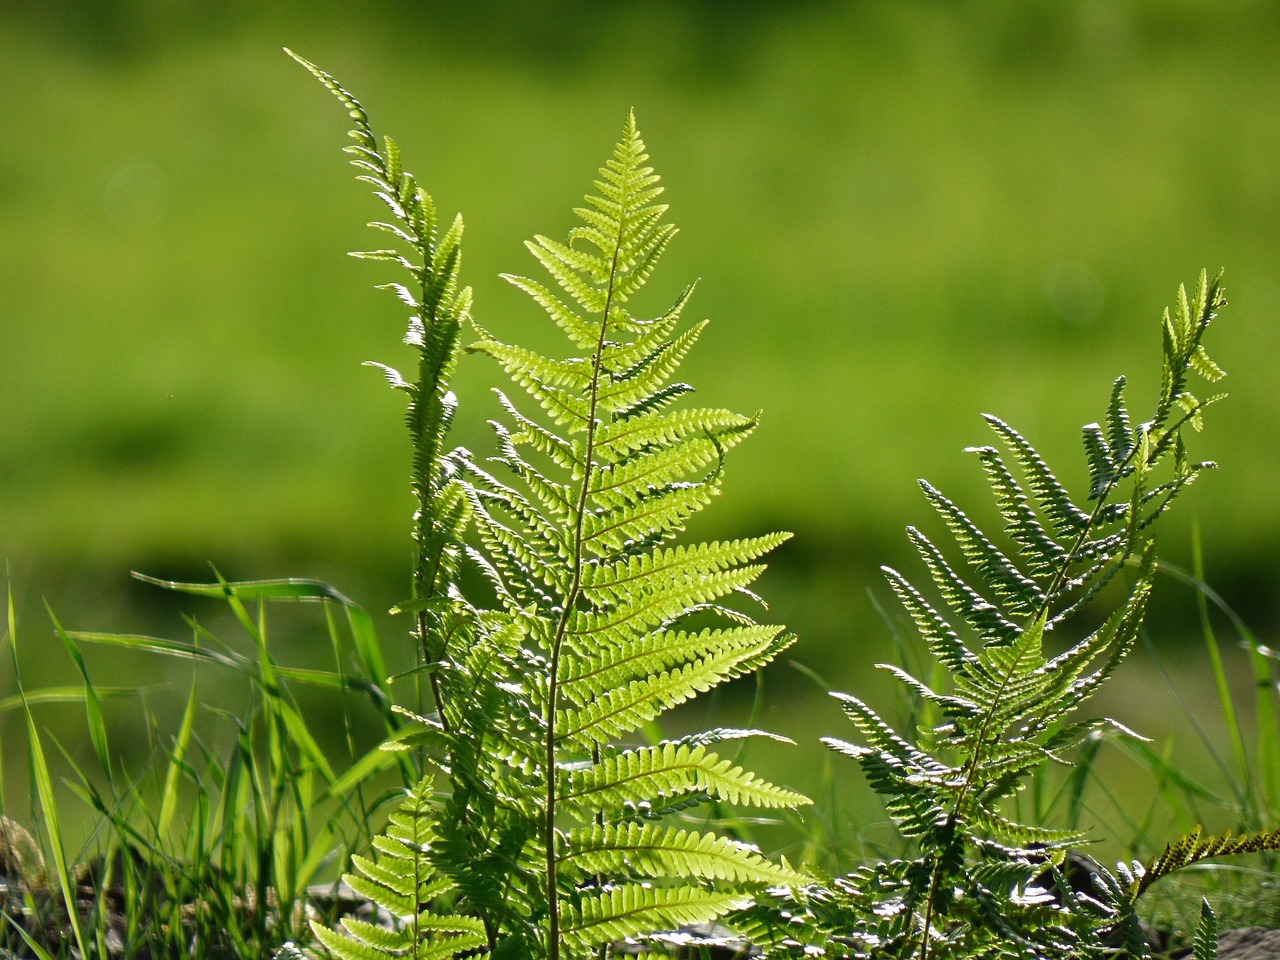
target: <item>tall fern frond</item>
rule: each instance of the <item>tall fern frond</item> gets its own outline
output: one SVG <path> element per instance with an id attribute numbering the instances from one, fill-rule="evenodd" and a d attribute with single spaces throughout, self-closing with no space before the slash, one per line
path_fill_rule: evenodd
<path id="1" fill-rule="evenodd" d="M 416 502 L 413 535 L 415 550 L 411 600 L 402 607 L 414 612 L 416 639 L 438 709 L 445 695 L 435 666 L 448 658 L 443 642 L 460 626 L 449 621 L 458 613 L 447 597 L 449 586 L 458 581 L 470 503 L 457 479 L 467 451 L 446 451 L 445 444 L 458 402 L 448 386 L 459 352 L 460 334 L 469 317 L 472 294 L 459 280 L 463 223 L 460 215 L 443 225 L 431 197 L 403 167 L 399 147 L 389 136 L 379 142 L 360 103 L 329 74 L 291 51 L 285 51 L 329 89 L 347 110 L 355 125 L 348 135 L 354 143 L 344 148 L 361 181 L 369 184 L 390 213 L 390 221 L 373 221 L 369 226 L 394 238 L 401 248 L 353 252 L 357 258 L 395 263 L 408 274 L 408 285 L 396 282 L 380 284 L 411 311 L 403 341 L 417 352 L 417 373 L 411 380 L 389 365 L 369 363 L 382 370 L 391 386 L 408 394 L 406 420 L 413 443 L 411 486 Z"/>
<path id="2" fill-rule="evenodd" d="M 631 115 L 565 243 L 540 236 L 526 244 L 550 281 L 508 276 L 567 335 L 570 356 L 558 359 L 508 344 L 485 332 L 473 348 L 494 358 L 541 411 L 527 414 L 502 394 L 510 422 L 499 426 L 501 480 L 478 465 L 470 470 L 472 507 L 478 533 L 495 572 L 502 608 L 526 624 L 521 695 L 538 720 L 539 755 L 521 757 L 537 812 L 541 897 L 530 912 L 546 916 L 545 954 L 574 956 L 610 941 L 715 918 L 742 904 L 751 890 L 803 883 L 804 875 L 729 839 L 657 826 L 653 818 L 708 798 L 771 807 L 790 807 L 807 799 L 759 779 L 700 744 L 672 743 L 629 749 L 623 741 L 662 712 L 735 676 L 760 668 L 793 641 L 781 628 L 757 624 L 731 604 L 764 570 L 760 558 L 787 538 L 781 534 L 692 545 L 672 544 L 688 519 L 717 495 L 725 453 L 752 432 L 754 420 L 724 410 L 675 406 L 692 388 L 670 381 L 705 325 L 679 330 L 691 289 L 655 319 L 641 316 L 630 308 L 676 231 Z"/>
<path id="3" fill-rule="evenodd" d="M 1183 428 L 1199 429 L 1206 405 L 1189 388 L 1192 373 L 1212 382 L 1223 375 L 1204 350 L 1202 337 L 1224 301 L 1219 282 L 1203 274 L 1193 296 L 1180 287 L 1176 307 L 1162 317 L 1163 349 L 1161 381 L 1152 418 L 1136 424 L 1125 406 L 1123 378 L 1114 383 L 1102 421 L 1082 428 L 1089 486 L 1084 500 L 1074 499 L 1032 444 L 1002 419 L 985 417 L 1001 446 L 973 447 L 995 500 L 1003 533 L 992 534 L 933 485 L 920 484 L 946 535 L 937 539 L 914 527 L 908 534 L 927 574 L 927 584 L 916 584 L 895 570 L 886 570 L 889 583 L 950 682 L 936 689 L 897 667 L 886 667 L 935 717 L 914 739 L 898 734 L 868 705 L 851 695 L 836 695 L 862 738 L 858 744 L 828 738 L 829 746 L 857 760 L 903 834 L 915 844 L 917 857 L 864 870 L 844 881 L 842 897 L 854 921 L 854 939 L 918 957 L 1013 951 L 1035 956 L 1068 947 L 1083 949 L 1102 928 L 1122 922 L 1123 906 L 1092 901 L 1088 910 L 1071 910 L 1045 894 L 1065 848 L 1080 836 L 1023 822 L 1011 814 L 1009 802 L 1044 761 L 1060 761 L 1091 732 L 1107 727 L 1127 732 L 1112 720 L 1075 720 L 1071 715 L 1111 673 L 1135 641 L 1151 593 L 1156 561 L 1149 529 L 1181 491 L 1212 465 L 1188 460 Z M 1098 627 L 1049 654 L 1050 643 L 1103 589 L 1127 579 L 1123 599 Z"/>

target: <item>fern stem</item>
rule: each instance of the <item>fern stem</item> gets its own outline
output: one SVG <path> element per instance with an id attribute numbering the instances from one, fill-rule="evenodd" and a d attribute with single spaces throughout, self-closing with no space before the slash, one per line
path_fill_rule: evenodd
<path id="1" fill-rule="evenodd" d="M 555 761 L 555 719 L 559 693 L 558 670 L 562 645 L 572 611 L 579 598 L 582 584 L 584 518 L 593 472 L 598 419 L 599 388 L 608 323 L 613 301 L 614 287 L 625 230 L 625 204 L 618 218 L 618 234 L 611 261 L 608 284 L 592 365 L 586 441 L 583 459 L 583 476 L 576 503 L 571 554 L 571 580 L 551 643 L 545 749 L 546 781 L 545 830 L 546 893 L 548 904 L 548 960 L 559 960 L 558 872 L 555 845 L 556 792 Z"/>

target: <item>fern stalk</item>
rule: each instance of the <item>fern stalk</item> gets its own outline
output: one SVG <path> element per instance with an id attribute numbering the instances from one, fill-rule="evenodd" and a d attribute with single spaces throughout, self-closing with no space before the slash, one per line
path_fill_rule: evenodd
<path id="1" fill-rule="evenodd" d="M 598 425 L 598 405 L 604 346 L 626 226 L 626 211 L 630 205 L 624 203 L 618 219 L 616 241 L 610 263 L 608 285 L 592 360 L 583 475 L 577 494 L 571 549 L 571 580 L 554 632 L 551 649 L 544 757 L 548 773 L 545 796 L 545 835 L 544 846 L 548 918 L 548 943 L 550 960 L 559 959 L 559 899 L 555 825 L 558 795 L 556 778 L 549 774 L 556 769 L 556 716 L 559 705 L 559 677 L 561 652 L 571 612 L 578 606 L 582 582 L 583 556 L 582 536 L 591 482 L 595 471 L 595 447 Z M 628 134 L 634 134 L 634 116 L 628 120 Z M 593 748 L 593 759 L 599 763 L 599 751 Z"/>

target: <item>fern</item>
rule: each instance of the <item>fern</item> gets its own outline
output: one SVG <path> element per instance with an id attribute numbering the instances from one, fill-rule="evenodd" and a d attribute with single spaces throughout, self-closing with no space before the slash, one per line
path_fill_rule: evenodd
<path id="1" fill-rule="evenodd" d="M 535 418 L 501 395 L 510 423 L 497 426 L 506 481 L 475 465 L 471 468 L 473 513 L 503 611 L 526 625 L 521 697 L 539 729 L 538 750 L 512 742 L 505 749 L 523 775 L 537 819 L 541 896 L 530 913 L 546 915 L 544 954 L 577 956 L 611 941 L 713 919 L 746 902 L 745 893 L 769 885 L 797 885 L 804 875 L 727 838 L 657 825 L 661 814 L 709 797 L 776 808 L 804 803 L 805 797 L 760 780 L 708 749 L 718 732 L 681 742 L 635 747 L 619 744 L 666 710 L 724 681 L 759 668 L 793 641 L 781 628 L 759 625 L 725 601 L 746 591 L 763 569 L 758 560 L 786 538 L 781 534 L 692 545 L 672 544 L 685 522 L 719 491 L 724 454 L 752 431 L 755 421 L 724 410 L 674 406 L 692 388 L 669 381 L 704 326 L 679 329 L 691 289 L 655 319 L 638 317 L 630 307 L 674 235 L 632 115 L 566 243 L 539 236 L 527 245 L 551 281 L 509 276 L 565 333 L 574 355 L 558 360 L 483 335 L 473 349 L 492 356 L 542 410 Z M 694 614 L 721 620 L 721 625 L 681 626 Z M 531 873 L 519 886 L 531 891 Z"/>
<path id="2" fill-rule="evenodd" d="M 318 941 L 341 960 L 489 955 L 498 958 L 607 956 L 610 944 L 727 917 L 771 955 L 978 956 L 1097 955 L 1107 941 L 1141 957 L 1148 949 L 1133 904 L 1151 882 L 1206 857 L 1279 847 L 1280 834 L 1184 836 L 1148 864 L 1097 870 L 1092 893 L 1075 892 L 1064 878 L 1066 850 L 1082 836 L 1020 820 L 1012 802 L 1033 770 L 1120 723 L 1074 716 L 1130 649 L 1143 621 L 1157 566 L 1151 526 L 1209 464 L 1188 459 L 1184 428 L 1200 430 L 1205 407 L 1189 382 L 1222 377 L 1201 341 L 1223 301 L 1219 281 L 1206 278 L 1162 317 L 1163 369 L 1153 415 L 1137 424 L 1126 407 L 1124 378 L 1114 381 L 1102 420 L 1082 428 L 1088 493 L 1077 501 L 1021 433 L 996 417 L 986 418 L 999 444 L 974 448 L 1002 522 L 997 537 L 931 484 L 921 485 L 945 535 L 908 530 L 927 576 L 921 583 L 886 568 L 889 584 L 950 682 L 932 687 L 898 667 L 885 667 L 922 705 L 926 722 L 912 736 L 897 732 L 857 696 L 835 695 L 861 737 L 826 743 L 859 763 L 911 847 L 903 859 L 869 865 L 844 878 L 823 878 L 767 857 L 739 839 L 662 822 L 711 800 L 779 810 L 808 803 L 802 795 L 759 778 L 716 752 L 716 744 L 760 732 L 718 729 L 648 745 L 641 735 L 660 714 L 726 681 L 761 668 L 794 640 L 782 627 L 758 623 L 740 605 L 785 533 L 693 544 L 677 542 L 687 522 L 720 492 L 726 455 L 757 423 L 727 410 L 681 405 L 693 388 L 673 378 L 706 324 L 684 322 L 692 286 L 655 318 L 632 310 L 675 232 L 632 114 L 565 242 L 539 236 L 527 244 L 546 277 L 507 276 L 566 336 L 568 356 L 556 358 L 501 340 L 475 324 L 459 275 L 461 219 L 440 231 L 432 200 L 403 169 L 395 141 L 375 139 L 362 106 L 329 75 L 296 56 L 339 99 L 355 122 L 351 159 L 392 215 L 373 224 L 401 246 L 356 254 L 405 269 L 410 282 L 384 284 L 412 311 L 405 340 L 419 355 L 413 379 L 378 363 L 392 387 L 407 393 L 413 460 L 415 562 L 411 597 L 398 608 L 410 615 L 431 705 L 396 709 L 414 722 L 440 776 L 411 774 L 413 785 L 369 857 L 356 857 L 345 881 L 375 909 L 374 917 L 314 928 Z M 448 386 L 468 323 L 480 332 L 472 350 L 494 359 L 534 406 L 499 393 L 498 455 L 484 465 L 445 443 L 457 404 Z M 1085 635 L 1054 644 L 1092 602 L 1119 596 L 1109 614 Z M 1212 956 L 1216 922 L 1207 906 L 1196 934 L 1196 956 Z M 397 730 L 387 748 L 403 749 L 413 738 Z"/>
<path id="3" fill-rule="evenodd" d="M 1198 430 L 1205 405 L 1188 387 L 1191 372 L 1213 381 L 1221 376 L 1200 341 L 1224 301 L 1218 280 L 1202 275 L 1194 298 L 1180 288 L 1176 310 L 1163 316 L 1163 375 L 1152 418 L 1135 426 L 1124 402 L 1124 379 L 1115 381 L 1103 421 L 1082 429 L 1090 485 L 1085 501 L 1075 501 L 1033 446 L 1017 430 L 993 416 L 985 418 L 1004 447 L 975 447 L 1003 523 L 1006 547 L 933 486 L 921 484 L 948 537 L 946 549 L 917 528 L 908 533 L 928 575 L 928 588 L 886 569 L 890 584 L 951 683 L 938 690 L 896 667 L 886 667 L 924 706 L 928 720 L 913 738 L 900 735 L 857 696 L 835 694 L 862 738 L 859 744 L 828 737 L 829 746 L 857 761 L 916 855 L 870 866 L 835 884 L 806 912 L 812 926 L 842 928 L 854 949 L 899 956 L 1044 955 L 1093 952 L 1107 930 L 1125 931 L 1131 946 L 1146 949 L 1121 884 L 1105 872 L 1097 896 L 1049 893 L 1068 889 L 1058 870 L 1067 848 L 1082 836 L 1021 821 L 1009 806 L 1030 772 L 1048 761 L 1064 761 L 1069 750 L 1098 730 L 1128 731 L 1113 720 L 1080 720 L 1072 714 L 1112 672 L 1137 637 L 1154 581 L 1155 551 L 1148 531 L 1174 498 L 1212 464 L 1189 461 L 1182 438 L 1186 425 Z M 1128 572 L 1124 598 L 1096 629 L 1052 655 L 1047 647 L 1082 608 Z M 760 937 L 770 937 L 767 909 L 755 912 Z"/>
<path id="4" fill-rule="evenodd" d="M 1127 896 L 1131 902 L 1136 901 L 1156 881 L 1184 867 L 1205 859 L 1266 851 L 1280 850 L 1280 829 L 1236 836 L 1230 831 L 1202 838 L 1202 828 L 1198 826 L 1190 832 L 1179 837 L 1145 865 L 1135 864 L 1131 871 L 1121 871 L 1122 880 L 1127 881 Z"/>
<path id="5" fill-rule="evenodd" d="M 377 364 L 391 386 L 408 394 L 406 418 L 413 445 L 411 484 L 417 503 L 413 532 L 415 551 L 411 597 L 396 609 L 412 615 L 419 656 L 418 677 L 427 676 L 434 708 L 430 713 L 398 707 L 400 715 L 419 722 L 450 782 L 445 801 L 428 802 L 431 778 L 417 779 L 409 765 L 402 768 L 413 787 L 415 829 L 430 830 L 434 838 L 414 870 L 430 868 L 431 879 L 413 913 L 422 927 L 430 916 L 466 918 L 478 922 L 484 945 L 493 950 L 504 931 L 528 921 L 512 914 L 507 898 L 506 862 L 521 850 L 528 837 L 528 817 L 513 815 L 501 797 L 506 766 L 493 748 L 496 730 L 512 741 L 530 733 L 520 727 L 520 714 L 503 688 L 501 663 L 519 643 L 518 621 L 476 610 L 457 590 L 464 565 L 477 560 L 464 541 L 470 518 L 470 498 L 462 478 L 470 455 L 462 448 L 447 450 L 446 441 L 457 404 L 449 386 L 472 296 L 459 282 L 461 218 L 440 233 L 434 202 L 403 169 L 398 148 L 389 137 L 379 144 L 358 101 L 322 69 L 289 52 L 339 99 L 355 122 L 349 154 L 360 175 L 391 212 L 393 222 L 376 221 L 371 226 L 394 237 L 408 253 L 385 249 L 356 253 L 363 259 L 393 262 L 408 272 L 411 285 L 392 283 L 382 285 L 413 311 L 404 340 L 419 354 L 417 376 L 411 381 L 389 366 Z M 401 950 L 366 927 L 346 925 L 346 931 L 358 939 L 354 948 L 338 933 L 316 926 L 316 935 L 336 953 L 338 943 L 361 952 Z M 432 939 L 429 956 L 445 956 L 476 944 Z M 383 910 L 394 910 L 381 887 L 363 884 L 363 891 Z M 383 857 L 378 866 L 385 873 L 406 867 L 403 858 Z M 385 746 L 400 750 L 413 740 L 401 730 Z M 385 845 L 400 842 L 393 831 L 378 841 Z M 400 881 L 418 890 L 417 880 L 406 875 Z"/>
<path id="6" fill-rule="evenodd" d="M 1193 939 L 1193 954 L 1194 960 L 1217 960 L 1217 946 L 1218 930 L 1216 918 L 1208 902 L 1202 899 L 1202 908 Z"/>
<path id="7" fill-rule="evenodd" d="M 759 668 L 793 641 L 780 627 L 759 624 L 732 604 L 763 571 L 762 557 L 787 538 L 782 534 L 688 545 L 674 543 L 685 522 L 719 492 L 725 453 L 752 432 L 756 421 L 724 410 L 678 406 L 691 387 L 670 380 L 705 324 L 679 329 L 691 288 L 658 318 L 639 318 L 629 309 L 674 234 L 632 116 L 566 243 L 538 237 L 527 246 L 549 274 L 549 282 L 508 276 L 563 330 L 576 356 L 556 360 L 482 333 L 474 350 L 492 357 L 542 408 L 535 417 L 501 396 L 509 423 L 497 426 L 503 482 L 461 449 L 445 450 L 455 402 L 447 389 L 471 298 L 458 279 L 461 220 L 439 235 L 432 201 L 403 169 L 393 140 L 376 141 L 362 106 L 331 77 L 295 56 L 339 98 L 354 121 L 352 159 L 396 222 L 375 224 L 409 249 L 358 253 L 408 270 L 413 285 L 386 285 L 414 311 L 405 340 L 420 353 L 416 380 L 383 366 L 389 384 L 408 393 L 416 510 L 413 596 L 400 608 L 413 613 L 423 672 L 430 679 L 434 710 L 400 712 L 418 721 L 449 786 L 435 799 L 430 775 L 420 780 L 376 844 L 378 859 L 356 858 L 348 884 L 403 924 L 394 932 L 360 919 L 344 919 L 342 932 L 316 925 L 317 938 L 343 960 L 485 951 L 496 957 L 578 957 L 614 941 L 714 919 L 749 902 L 752 890 L 805 883 L 806 875 L 734 839 L 660 824 L 662 817 L 713 800 L 776 808 L 808 803 L 802 795 L 768 783 L 714 752 L 714 743 L 756 732 L 720 729 L 646 747 L 625 742 L 661 713 L 718 684 Z M 483 573 L 489 592 L 460 590 L 463 570 Z"/>
<path id="8" fill-rule="evenodd" d="M 375 846 L 381 855 L 374 860 L 354 855 L 353 862 L 357 872 L 343 877 L 352 890 L 395 918 L 395 926 L 349 917 L 341 921 L 347 935 L 343 936 L 317 923 L 312 926 L 321 943 L 342 960 L 385 960 L 392 957 L 409 957 L 413 960 L 436 960 L 474 949 L 487 943 L 483 924 L 475 918 L 463 916 L 444 917 L 430 913 L 426 907 L 449 890 L 449 882 L 436 875 L 430 860 L 432 845 L 437 839 L 432 814 L 431 778 L 425 777 L 393 813 L 388 831 L 376 839 Z"/>
<path id="9" fill-rule="evenodd" d="M 413 445 L 411 488 L 417 503 L 413 533 L 415 552 L 411 598 L 402 608 L 414 612 L 419 651 L 438 709 L 444 696 L 438 665 L 449 658 L 445 643 L 460 627 L 458 610 L 450 602 L 449 587 L 458 581 L 468 516 L 467 499 L 457 478 L 465 450 L 445 451 L 445 442 L 458 403 L 448 386 L 459 352 L 461 331 L 469 316 L 471 289 L 460 285 L 462 222 L 460 214 L 442 232 L 434 201 L 403 168 L 398 146 L 389 136 L 378 144 L 363 106 L 328 73 L 286 48 L 288 54 L 324 84 L 346 108 L 355 125 L 349 135 L 354 142 L 344 149 L 359 172 L 358 179 L 370 185 L 391 214 L 391 221 L 373 221 L 369 226 L 390 236 L 408 251 L 381 249 L 353 252 L 358 259 L 393 262 L 407 273 L 410 285 L 394 282 L 380 284 L 412 311 L 403 341 L 418 353 L 416 378 L 407 379 L 395 368 L 374 361 L 368 364 L 382 370 L 390 386 L 408 395 L 406 419 Z"/>

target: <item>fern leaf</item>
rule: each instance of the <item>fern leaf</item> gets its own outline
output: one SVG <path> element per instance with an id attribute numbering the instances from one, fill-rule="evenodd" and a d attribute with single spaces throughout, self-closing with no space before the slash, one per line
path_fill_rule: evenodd
<path id="1" fill-rule="evenodd" d="M 702 580 L 709 575 L 751 563 L 789 539 L 789 534 L 773 534 L 746 540 L 718 541 L 688 546 L 680 545 L 637 556 L 624 557 L 611 564 L 584 568 L 583 596 L 597 605 L 619 603 L 638 592 L 653 591 L 666 582 Z"/>
<path id="2" fill-rule="evenodd" d="M 703 793 L 730 803 L 773 808 L 795 807 L 810 802 L 803 795 L 768 783 L 702 746 L 667 742 L 659 745 L 632 750 L 605 757 L 585 768 L 569 770 L 564 776 L 561 798 L 565 810 L 584 820 L 593 810 L 621 810 L 624 804 L 659 803 L 692 793 Z"/>
<path id="3" fill-rule="evenodd" d="M 1132 736 L 1114 721 L 1078 720 L 1070 715 L 1109 677 L 1138 636 L 1157 568 L 1149 528 L 1206 466 L 1188 460 L 1181 427 L 1198 428 L 1204 404 L 1187 389 L 1190 372 L 1212 381 L 1222 373 L 1203 351 L 1201 336 L 1223 302 L 1219 285 L 1203 276 L 1193 298 L 1181 287 L 1175 308 L 1162 316 L 1162 378 L 1154 416 L 1135 428 L 1125 403 L 1123 377 L 1113 382 L 1104 418 L 1081 430 L 1089 481 L 1085 508 L 1078 506 L 1035 448 L 1003 420 L 987 416 L 1006 453 L 991 447 L 973 447 L 994 497 L 1008 547 L 983 530 L 971 515 L 926 482 L 921 485 L 946 534 L 935 540 L 913 527 L 907 533 L 923 564 L 934 600 L 900 573 L 886 570 L 891 587 L 946 675 L 932 685 L 895 666 L 888 669 L 911 699 L 926 706 L 930 721 L 913 742 L 900 735 L 857 698 L 840 696 L 842 706 L 861 734 L 862 745 L 827 737 L 828 746 L 857 760 L 903 835 L 917 843 L 918 857 L 849 879 L 846 903 L 883 918 L 874 923 L 859 920 L 856 935 L 905 955 L 1022 955 L 1028 948 L 1066 950 L 1109 924 L 1124 925 L 1128 935 L 1138 930 L 1130 908 L 1116 896 L 1121 881 L 1106 887 L 1109 905 L 1093 919 L 1054 907 L 1022 890 L 1037 875 L 1031 865 L 1078 838 L 1074 834 L 1020 822 L 1009 814 L 1008 803 L 1045 761 L 1059 761 L 1091 731 L 1108 726 Z M 1280 844 L 1280 832 L 1237 843 L 1226 836 L 1201 843 L 1197 835 L 1182 838 L 1128 885 L 1130 903 L 1154 879 L 1196 858 Z M 1049 631 L 1062 631 L 1124 573 L 1133 573 L 1120 605 L 1093 630 L 1051 658 L 1044 650 Z"/>
<path id="4" fill-rule="evenodd" d="M 785 861 L 774 863 L 749 846 L 727 838 L 648 823 L 626 823 L 606 826 L 592 825 L 568 832 L 560 861 L 569 872 L 578 871 L 581 879 L 592 875 L 629 876 L 654 878 L 681 877 L 691 881 L 729 881 L 736 884 L 800 886 L 807 880 L 805 876 L 789 867 Z"/>
<path id="5" fill-rule="evenodd" d="M 1149 862 L 1139 877 L 1129 886 L 1128 895 L 1130 902 L 1136 901 L 1152 884 L 1184 867 L 1206 859 L 1249 853 L 1280 850 L 1280 829 L 1236 836 L 1230 831 L 1202 838 L 1202 827 L 1198 826 L 1189 832 L 1180 836 Z"/>
<path id="6" fill-rule="evenodd" d="M 717 651 L 683 666 L 616 687 L 584 705 L 558 713 L 555 724 L 559 739 L 567 743 L 602 743 L 633 731 L 667 710 L 725 681 L 753 671 L 772 658 L 778 650 L 771 640 L 753 647 Z"/>
<path id="7" fill-rule="evenodd" d="M 563 930 L 567 941 L 580 946 L 593 946 L 655 931 L 674 930 L 709 921 L 751 902 L 744 894 L 688 886 L 672 887 L 656 887 L 646 884 L 626 883 L 581 898 L 577 905 L 566 905 Z"/>
<path id="8" fill-rule="evenodd" d="M 502 482 L 471 465 L 467 471 L 476 526 L 499 582 L 499 602 L 526 625 L 518 658 L 523 666 L 515 695 L 535 711 L 541 751 L 515 741 L 503 748 L 522 778 L 517 805 L 537 810 L 530 830 L 542 846 L 542 899 L 525 905 L 529 915 L 548 915 L 548 946 L 595 943 L 652 925 L 723 914 L 737 893 L 669 888 L 695 860 L 725 886 L 746 885 L 751 856 L 709 834 L 694 841 L 679 832 L 658 833 L 652 818 L 712 797 L 771 806 L 792 806 L 805 798 L 762 781 L 695 744 L 620 752 L 613 742 L 690 697 L 765 664 L 792 640 L 781 628 L 760 626 L 725 601 L 741 593 L 762 573 L 761 558 L 785 539 L 783 534 L 678 547 L 671 542 L 720 489 L 725 453 L 754 430 L 755 420 L 723 410 L 677 408 L 690 386 L 670 381 L 705 325 L 681 327 L 693 287 L 686 287 L 665 312 L 652 319 L 633 313 L 629 302 L 641 292 L 675 233 L 631 116 L 565 242 L 538 235 L 526 246 L 551 280 L 507 277 L 565 333 L 571 352 L 564 360 L 505 344 L 485 332 L 474 350 L 492 356 L 542 410 L 528 415 L 502 397 L 511 428 L 499 426 L 500 464 L 514 479 Z M 641 858 L 656 882 L 652 892 L 607 884 L 636 870 Z M 572 833 L 567 847 L 556 828 L 564 813 L 595 825 Z M 596 875 L 605 886 L 598 895 L 572 890 L 577 881 Z M 636 845 L 659 838 L 677 845 L 661 857 Z M 573 845 L 587 836 L 607 839 L 613 851 Z M 728 622 L 686 628 L 681 620 L 696 615 Z M 783 868 L 761 860 L 758 869 L 778 878 Z M 736 856 L 737 869 L 712 866 Z"/>
<path id="9" fill-rule="evenodd" d="M 665 447 L 692 437 L 714 437 L 722 442 L 725 437 L 747 432 L 755 426 L 755 420 L 724 410 L 700 409 L 665 411 L 660 409 L 601 425 L 596 435 L 596 452 L 604 463 L 619 463 L 635 453 L 661 446 Z"/>
<path id="10" fill-rule="evenodd" d="M 575 703 L 584 704 L 597 698 L 605 692 L 636 678 L 656 674 L 676 666 L 697 660 L 718 649 L 766 650 L 782 631 L 782 627 L 756 624 L 739 627 L 708 629 L 696 632 L 680 631 L 655 631 L 630 644 L 615 646 L 606 644 L 575 650 L 580 653 L 566 669 L 562 689 L 564 695 Z"/>
<path id="11" fill-rule="evenodd" d="M 1216 918 L 1207 900 L 1202 900 L 1201 911 L 1193 937 L 1193 954 L 1194 960 L 1216 960 L 1218 943 L 1218 926 Z"/>

